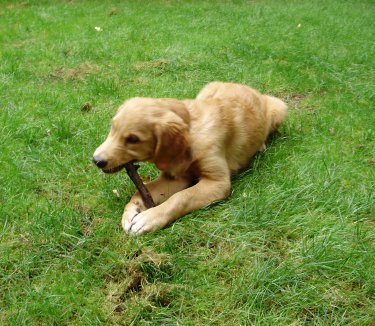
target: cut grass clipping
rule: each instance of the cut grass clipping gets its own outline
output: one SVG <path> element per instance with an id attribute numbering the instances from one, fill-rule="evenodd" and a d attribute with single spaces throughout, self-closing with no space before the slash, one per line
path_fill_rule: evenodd
<path id="1" fill-rule="evenodd" d="M 375 318 L 374 228 L 375 176 L 375 104 L 375 54 L 374 37 L 375 5 L 373 1 L 306 0 L 212 1 L 4 1 L 0 5 L 0 325 L 340 325 L 373 326 Z M 124 100 L 134 96 L 193 98 L 204 85 L 214 80 L 243 83 L 285 100 L 289 107 L 288 116 L 277 137 L 271 139 L 266 150 L 252 161 L 251 168 L 234 177 L 231 196 L 226 200 L 188 215 L 161 231 L 139 238 L 127 237 L 120 224 L 124 207 L 136 190 L 126 173 L 104 175 L 90 162 L 93 152 L 106 136 L 111 119 Z M 151 164 L 141 164 L 138 174 L 155 179 L 159 173 Z"/>

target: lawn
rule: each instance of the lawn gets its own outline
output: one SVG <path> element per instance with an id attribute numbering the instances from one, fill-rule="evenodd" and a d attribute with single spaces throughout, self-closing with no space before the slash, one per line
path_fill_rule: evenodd
<path id="1" fill-rule="evenodd" d="M 369 0 L 233 1 L 0 1 L 0 325 L 375 325 L 375 85 L 375 3 Z M 91 164 L 92 153 L 105 138 L 112 115 L 125 99 L 135 96 L 193 98 L 206 83 L 213 80 L 232 81 L 246 84 L 285 100 L 289 107 L 288 116 L 278 135 L 271 140 L 267 149 L 253 160 L 250 168 L 234 177 L 229 199 L 190 214 L 163 230 L 141 237 L 128 237 L 119 226 L 123 208 L 135 189 L 125 172 L 106 176 Z M 139 172 L 146 178 L 157 176 L 157 169 L 144 163 Z"/>

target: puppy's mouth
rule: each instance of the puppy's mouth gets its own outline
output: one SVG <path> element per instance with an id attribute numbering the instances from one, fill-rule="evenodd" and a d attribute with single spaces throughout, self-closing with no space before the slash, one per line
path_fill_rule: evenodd
<path id="1" fill-rule="evenodd" d="M 127 163 L 122 164 L 118 166 L 111 168 L 102 168 L 102 171 L 107 174 L 110 174 L 118 172 L 124 168 L 125 168 L 128 163 L 133 163 L 140 162 L 136 160 L 132 160 Z"/>
<path id="2" fill-rule="evenodd" d="M 110 168 L 102 168 L 102 171 L 107 174 L 110 174 L 118 172 L 124 168 L 125 166 L 125 164 L 123 164 L 116 167 Z"/>

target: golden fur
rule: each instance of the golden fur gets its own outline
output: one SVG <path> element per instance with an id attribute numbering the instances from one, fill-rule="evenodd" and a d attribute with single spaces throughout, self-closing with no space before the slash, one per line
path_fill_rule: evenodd
<path id="1" fill-rule="evenodd" d="M 126 163 L 132 161 L 147 161 L 155 163 L 161 173 L 158 178 L 147 185 L 157 206 L 146 210 L 138 191 L 126 206 L 122 219 L 122 225 L 125 231 L 132 234 L 142 234 L 162 228 L 183 215 L 227 197 L 231 186 L 230 177 L 236 171 L 247 166 L 250 159 L 256 152 L 265 148 L 266 139 L 282 122 L 286 113 L 286 106 L 284 102 L 274 97 L 261 94 L 248 86 L 232 83 L 212 82 L 204 87 L 194 100 L 135 98 L 128 100 L 121 106 L 112 121 L 112 127 L 106 140 L 94 153 L 94 162 L 105 162 L 104 172 L 116 172 Z"/>

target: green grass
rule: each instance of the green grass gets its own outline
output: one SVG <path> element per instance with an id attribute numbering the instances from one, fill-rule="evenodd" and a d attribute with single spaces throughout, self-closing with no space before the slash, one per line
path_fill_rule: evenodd
<path id="1" fill-rule="evenodd" d="M 375 155 L 375 46 L 374 39 L 375 5 L 373 1 L 270 1 L 45 1 L 0 1 L 0 325 L 359 325 L 375 325 L 375 252 L 374 215 L 375 165 L 369 162 Z M 191 98 L 212 79 L 244 83 L 286 100 L 290 108 L 287 120 L 266 151 L 255 158 L 251 168 L 234 177 L 232 194 L 227 200 L 188 215 L 165 230 L 139 238 L 129 238 L 120 227 L 120 214 L 135 188 L 124 173 L 107 176 L 100 173 L 91 163 L 91 154 L 106 136 L 111 116 L 126 98 L 137 96 Z M 142 174 L 155 177 L 158 172 L 151 165 L 142 166 Z M 91 110 L 81 110 L 85 102 L 92 105 Z M 113 189 L 119 190 L 120 199 L 113 194 Z"/>

